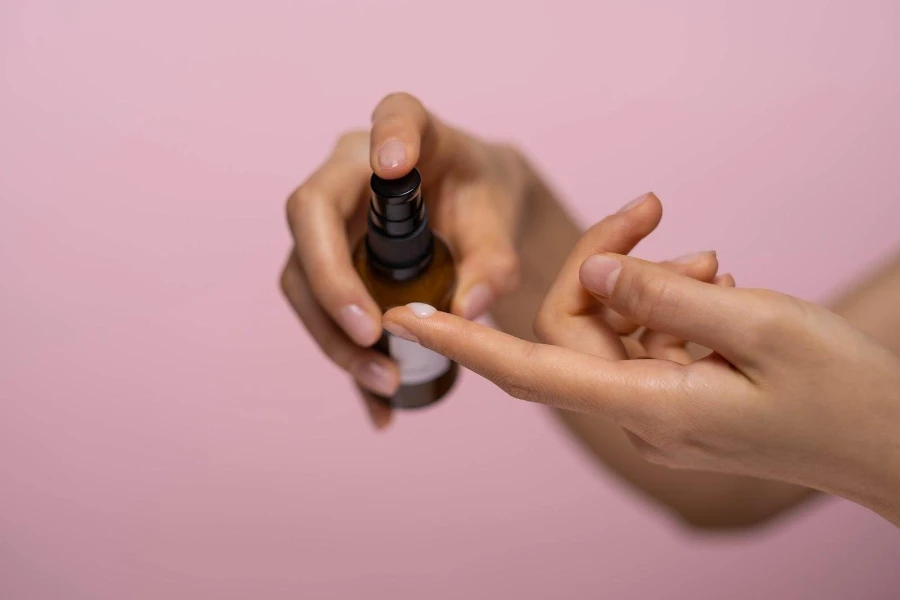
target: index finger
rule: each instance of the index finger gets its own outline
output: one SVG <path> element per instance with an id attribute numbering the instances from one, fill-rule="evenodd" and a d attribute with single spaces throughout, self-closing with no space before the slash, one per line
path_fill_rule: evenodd
<path id="1" fill-rule="evenodd" d="M 678 393 L 683 385 L 681 366 L 665 361 L 648 360 L 634 361 L 619 361 L 607 360 L 561 347 L 528 342 L 474 322 L 446 313 L 438 312 L 428 305 L 415 303 L 406 307 L 395 308 L 385 314 L 383 324 L 386 330 L 445 356 L 486 378 L 514 397 L 565 409 L 602 415 L 626 425 L 636 422 L 646 422 L 646 418 L 655 411 L 659 401 Z"/>
<path id="2" fill-rule="evenodd" d="M 446 126 L 427 110 L 419 100 L 407 93 L 395 93 L 384 98 L 373 111 L 370 144 L 370 161 L 372 170 L 381 178 L 393 179 L 403 176 L 418 166 L 424 177 L 445 171 L 459 141 L 459 133 Z"/>

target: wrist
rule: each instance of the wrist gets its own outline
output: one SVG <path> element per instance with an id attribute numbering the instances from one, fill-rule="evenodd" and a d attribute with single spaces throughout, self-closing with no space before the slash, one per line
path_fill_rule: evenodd
<path id="1" fill-rule="evenodd" d="M 849 476 L 837 485 L 834 493 L 868 508 L 900 527 L 900 442 L 900 414 L 896 414 L 892 417 L 873 420 L 863 435 L 856 438 L 854 447 L 846 454 L 856 458 L 841 472 Z M 900 393 L 891 391 L 890 397 L 880 406 L 895 407 L 890 412 L 896 413 L 900 406 Z M 900 391 L 900 381 L 896 388 Z"/>

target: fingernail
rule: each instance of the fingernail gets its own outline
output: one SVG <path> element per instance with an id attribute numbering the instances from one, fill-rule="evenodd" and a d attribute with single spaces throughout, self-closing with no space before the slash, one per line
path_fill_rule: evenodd
<path id="1" fill-rule="evenodd" d="M 418 338 L 401 325 L 391 322 L 384 323 L 384 329 L 390 333 L 402 339 L 416 343 L 419 343 Z"/>
<path id="2" fill-rule="evenodd" d="M 610 297 L 614 289 L 622 267 L 621 261 L 604 255 L 594 255 L 587 258 L 583 263 L 580 272 L 580 279 L 585 288 L 603 297 Z"/>
<path id="3" fill-rule="evenodd" d="M 619 210 L 618 213 L 623 213 L 628 211 L 634 208 L 642 203 L 646 198 L 648 194 L 644 194 L 636 198 L 628 203 Z"/>
<path id="4" fill-rule="evenodd" d="M 377 323 L 357 305 L 348 305 L 341 309 L 339 313 L 338 319 L 341 326 L 348 335 L 358 344 L 362 346 L 367 346 L 377 341 L 380 331 Z"/>
<path id="5" fill-rule="evenodd" d="M 713 249 L 708 251 L 704 251 L 696 252 L 684 255 L 672 260 L 671 263 L 685 264 L 689 264 L 694 262 L 702 258 L 710 256 L 715 256 L 715 252 Z"/>
<path id="6" fill-rule="evenodd" d="M 379 164 L 385 168 L 395 168 L 406 162 L 407 158 L 405 143 L 400 140 L 394 139 L 390 139 L 382 144 L 378 150 L 378 156 Z"/>
<path id="7" fill-rule="evenodd" d="M 407 304 L 407 306 L 413 313 L 417 317 L 421 319 L 427 318 L 433 315 L 438 311 L 432 306 L 424 303 L 415 302 Z"/>
<path id="8" fill-rule="evenodd" d="M 391 396 L 396 392 L 398 384 L 388 368 L 376 361 L 367 361 L 355 366 L 353 373 L 355 378 L 365 387 L 374 392 L 383 396 Z"/>
<path id="9" fill-rule="evenodd" d="M 494 299 L 494 295 L 489 285 L 485 283 L 480 283 L 473 287 L 466 296 L 463 302 L 463 318 L 471 320 L 477 318 L 487 311 L 493 303 Z"/>

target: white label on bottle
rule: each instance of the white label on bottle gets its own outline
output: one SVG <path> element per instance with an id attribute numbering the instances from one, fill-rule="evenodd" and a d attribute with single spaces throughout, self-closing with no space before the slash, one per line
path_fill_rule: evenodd
<path id="1" fill-rule="evenodd" d="M 451 366 L 450 360 L 443 356 L 417 344 L 392 335 L 388 334 L 389 349 L 390 355 L 399 365 L 401 383 L 405 385 L 415 385 L 433 380 L 447 372 Z"/>

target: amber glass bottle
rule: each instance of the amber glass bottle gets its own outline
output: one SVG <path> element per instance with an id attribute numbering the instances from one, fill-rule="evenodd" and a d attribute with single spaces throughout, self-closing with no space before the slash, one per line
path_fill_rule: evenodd
<path id="1" fill-rule="evenodd" d="M 369 209 L 367 234 L 354 251 L 354 265 L 373 298 L 383 311 L 414 302 L 427 303 L 442 311 L 449 310 L 456 283 L 456 272 L 449 248 L 430 228 L 421 190 L 421 176 L 417 169 L 407 175 L 395 180 L 384 180 L 373 174 L 371 181 L 372 195 Z M 375 348 L 395 359 L 401 371 L 401 386 L 393 397 L 378 399 L 394 408 L 407 409 L 427 406 L 441 399 L 450 389 L 456 380 L 458 369 L 457 364 L 421 346 L 395 337 L 385 332 Z"/>

